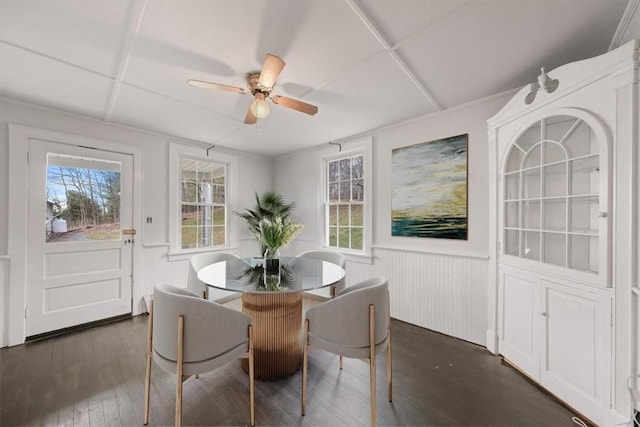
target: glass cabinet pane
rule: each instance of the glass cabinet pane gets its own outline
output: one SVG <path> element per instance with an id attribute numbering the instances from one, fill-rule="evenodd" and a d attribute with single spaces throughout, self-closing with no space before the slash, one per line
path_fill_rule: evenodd
<path id="1" fill-rule="evenodd" d="M 560 231 L 566 231 L 566 200 L 562 197 L 561 199 L 545 200 L 543 202 L 543 214 L 544 220 L 543 229 L 545 230 Z"/>
<path id="2" fill-rule="evenodd" d="M 570 220 L 569 231 L 576 232 L 597 234 L 599 229 L 599 202 L 598 197 L 593 196 L 591 197 L 580 197 L 572 198 L 570 202 Z"/>
<path id="3" fill-rule="evenodd" d="M 542 238 L 543 238 L 544 252 L 543 261 L 550 264 L 560 265 L 564 267 L 566 264 L 566 235 L 559 233 L 543 233 Z"/>
<path id="4" fill-rule="evenodd" d="M 525 258 L 535 260 L 540 260 L 540 234 L 541 233 L 537 232 L 528 231 L 523 233 L 524 240 L 523 242 L 522 257 Z"/>
<path id="5" fill-rule="evenodd" d="M 504 164 L 504 171 L 502 179 L 503 253 L 514 256 L 576 270 L 599 273 L 599 240 L 604 222 L 600 215 L 600 197 L 606 197 L 599 192 L 602 187 L 600 180 L 607 178 L 600 175 L 600 163 L 599 146 L 591 127 L 577 117 L 563 115 L 546 118 L 531 125 L 511 146 Z"/>
<path id="6" fill-rule="evenodd" d="M 523 198 L 527 199 L 540 197 L 540 168 L 534 168 L 523 172 Z"/>
<path id="7" fill-rule="evenodd" d="M 520 170 L 522 166 L 521 165 L 523 154 L 516 146 L 512 146 L 506 164 L 505 172 L 511 172 Z"/>
<path id="8" fill-rule="evenodd" d="M 521 233 L 517 230 L 505 230 L 504 240 L 504 253 L 510 255 L 519 256 L 519 235 Z"/>
<path id="9" fill-rule="evenodd" d="M 541 157 L 542 155 L 541 144 L 536 144 L 525 154 L 523 168 L 529 168 L 541 165 Z"/>
<path id="10" fill-rule="evenodd" d="M 545 179 L 544 184 L 544 196 L 549 197 L 558 196 L 562 196 L 566 194 L 566 162 L 544 167 L 544 175 Z"/>
<path id="11" fill-rule="evenodd" d="M 570 237 L 570 263 L 569 267 L 574 269 L 596 273 L 599 271 L 599 257 L 598 236 L 572 235 Z"/>
<path id="12" fill-rule="evenodd" d="M 513 174 L 509 174 L 505 176 L 505 200 L 512 200 L 519 199 L 520 197 L 519 182 L 520 184 L 520 173 L 518 172 Z"/>
<path id="13" fill-rule="evenodd" d="M 565 151 L 561 145 L 555 142 L 547 141 L 544 145 L 544 164 L 554 163 L 567 160 L 566 156 Z"/>
<path id="14" fill-rule="evenodd" d="M 535 230 L 540 229 L 540 202 L 536 200 L 537 201 L 524 201 L 522 206 L 523 214 L 523 229 L 533 229 Z"/>
<path id="15" fill-rule="evenodd" d="M 569 158 L 574 158 L 591 154 L 598 154 L 598 146 L 597 141 L 590 127 L 584 122 L 578 119 L 578 125 L 570 134 L 566 135 L 563 144 L 569 153 Z"/>
<path id="16" fill-rule="evenodd" d="M 597 194 L 599 191 L 599 155 L 589 157 L 575 160 L 570 163 L 571 167 L 571 194 L 580 195 Z"/>
<path id="17" fill-rule="evenodd" d="M 529 150 L 536 144 L 541 140 L 541 122 L 538 121 L 527 129 L 518 139 L 515 143 L 523 150 L 521 151 L 526 152 Z"/>
<path id="18" fill-rule="evenodd" d="M 506 202 L 505 204 L 504 219 L 504 223 L 505 227 L 514 228 L 519 227 L 519 202 Z"/>
<path id="19" fill-rule="evenodd" d="M 560 142 L 568 136 L 568 133 L 573 126 L 580 120 L 575 117 L 562 115 L 560 116 L 555 116 L 544 119 L 545 123 L 545 132 L 544 139 L 549 140 Z"/>

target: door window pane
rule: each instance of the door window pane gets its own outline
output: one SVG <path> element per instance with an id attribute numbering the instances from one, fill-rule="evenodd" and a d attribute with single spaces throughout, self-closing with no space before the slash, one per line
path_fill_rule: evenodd
<path id="1" fill-rule="evenodd" d="M 121 176 L 122 166 L 120 162 L 50 153 L 47 156 L 47 191 L 45 203 L 45 240 L 50 243 L 103 240 L 121 240 L 120 212 Z"/>

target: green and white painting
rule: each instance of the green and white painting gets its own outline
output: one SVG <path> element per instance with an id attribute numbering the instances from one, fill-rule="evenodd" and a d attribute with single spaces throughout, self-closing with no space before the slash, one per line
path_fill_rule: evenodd
<path id="1" fill-rule="evenodd" d="M 417 144 L 392 150 L 392 236 L 401 236 L 458 239 L 467 239 L 468 230 L 467 213 L 467 154 L 468 134 L 451 137 Z"/>

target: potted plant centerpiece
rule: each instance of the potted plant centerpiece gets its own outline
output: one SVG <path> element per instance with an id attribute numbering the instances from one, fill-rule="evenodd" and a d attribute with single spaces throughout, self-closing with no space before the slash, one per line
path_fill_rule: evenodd
<path id="1" fill-rule="evenodd" d="M 256 194 L 256 206 L 252 209 L 246 209 L 243 213 L 236 212 L 236 214 L 246 220 L 249 226 L 249 231 L 261 248 L 261 254 L 264 258 L 264 267 L 266 271 L 277 271 L 279 267 L 279 249 L 289 244 L 302 229 L 303 225 L 292 223 L 289 219 L 291 213 L 294 207 L 294 203 L 285 203 L 283 196 L 275 191 L 267 191 L 261 195 Z"/>
<path id="2" fill-rule="evenodd" d="M 265 248 L 264 257 L 264 264 L 265 270 L 269 272 L 278 271 L 279 267 L 279 249 L 284 246 L 287 246 L 300 231 L 302 228 L 302 224 L 295 224 L 285 220 L 280 217 L 277 217 L 272 220 L 263 217 L 259 224 L 259 232 L 254 237 L 260 242 L 261 246 Z"/>

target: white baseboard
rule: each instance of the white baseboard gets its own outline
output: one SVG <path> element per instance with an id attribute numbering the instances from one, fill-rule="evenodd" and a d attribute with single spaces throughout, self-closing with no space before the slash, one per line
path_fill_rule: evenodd
<path id="1" fill-rule="evenodd" d="M 487 330 L 486 335 L 486 346 L 488 350 L 494 354 L 498 355 L 498 335 L 492 330 Z"/>

